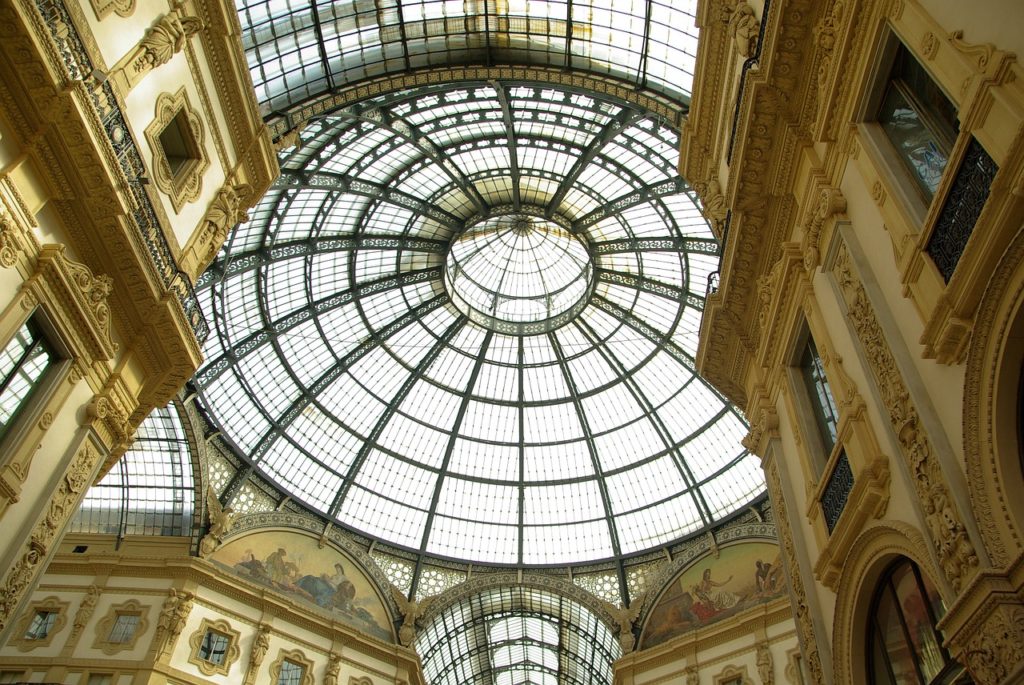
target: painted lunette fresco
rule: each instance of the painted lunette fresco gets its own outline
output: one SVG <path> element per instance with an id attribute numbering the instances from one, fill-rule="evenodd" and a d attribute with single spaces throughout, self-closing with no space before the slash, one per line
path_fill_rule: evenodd
<path id="1" fill-rule="evenodd" d="M 333 547 L 327 546 L 320 548 L 315 540 L 306 536 L 282 531 L 264 531 L 231 540 L 213 553 L 209 559 L 241 576 L 289 596 L 314 605 L 341 621 L 374 637 L 391 642 L 395 641 L 387 611 L 372 584 L 354 561 Z"/>
<path id="2" fill-rule="evenodd" d="M 753 606 L 783 596 L 787 590 L 777 545 L 769 543 L 749 542 L 721 548 L 719 557 L 705 556 L 686 569 L 672 581 L 658 600 L 645 623 L 641 638 L 641 648 L 652 647 L 684 633 L 725 619 Z"/>

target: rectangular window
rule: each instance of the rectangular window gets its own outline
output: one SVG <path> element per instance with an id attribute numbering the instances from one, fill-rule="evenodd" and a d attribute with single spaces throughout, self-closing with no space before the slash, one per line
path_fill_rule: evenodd
<path id="1" fill-rule="evenodd" d="M 199 654 L 199 658 L 216 665 L 223 665 L 229 644 L 229 640 L 228 636 L 213 630 L 207 630 L 200 645 Z"/>
<path id="2" fill-rule="evenodd" d="M 899 43 L 876 119 L 929 205 L 940 182 L 959 130 L 956 108 L 921 65 L 903 45 Z"/>
<path id="3" fill-rule="evenodd" d="M 134 637 L 140 621 L 140 616 L 136 614 L 118 614 L 108 636 L 108 642 L 118 644 L 123 644 L 130 643 Z"/>
<path id="4" fill-rule="evenodd" d="M 0 425 L 0 439 L 4 435 L 41 381 L 55 358 L 52 348 L 34 323 L 29 320 L 16 334 L 0 354 Z"/>
<path id="5" fill-rule="evenodd" d="M 45 639 L 53 628 L 57 620 L 59 613 L 55 611 L 37 610 L 24 636 L 24 640 L 40 640 Z"/>
<path id="6" fill-rule="evenodd" d="M 0 671 L 0 685 L 12 684 L 22 682 L 24 671 Z"/>
<path id="7" fill-rule="evenodd" d="M 304 666 L 298 664 L 286 659 L 282 662 L 277 685 L 301 685 L 304 675 Z"/>
<path id="8" fill-rule="evenodd" d="M 112 685 L 113 679 L 113 674 L 90 674 L 86 685 Z"/>
<path id="9" fill-rule="evenodd" d="M 835 445 L 837 437 L 838 410 L 829 386 L 822 360 L 812 339 L 809 335 L 800 362 L 800 371 L 818 430 L 824 452 L 824 459 L 827 460 Z"/>

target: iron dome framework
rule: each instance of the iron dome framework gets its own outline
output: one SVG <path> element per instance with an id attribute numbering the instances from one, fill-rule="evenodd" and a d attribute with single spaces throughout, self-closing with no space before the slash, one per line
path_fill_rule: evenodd
<path id="1" fill-rule="evenodd" d="M 651 115 L 620 101 L 537 84 L 490 82 L 431 87 L 378 97 L 309 121 L 296 146 L 281 152 L 282 178 L 231 237 L 222 254 L 196 286 L 214 331 L 204 351 L 207 361 L 194 380 L 203 408 L 236 451 L 294 499 L 348 528 L 422 555 L 481 564 L 528 566 L 577 564 L 641 553 L 712 525 L 762 493 L 759 465 L 740 445 L 745 422 L 695 371 L 693 361 L 707 275 L 716 269 L 719 249 L 675 165 L 678 134 Z M 585 249 L 591 270 L 586 293 L 564 321 L 487 322 L 455 307 L 445 279 L 452 244 L 479 226 L 511 217 L 548 222 Z"/>

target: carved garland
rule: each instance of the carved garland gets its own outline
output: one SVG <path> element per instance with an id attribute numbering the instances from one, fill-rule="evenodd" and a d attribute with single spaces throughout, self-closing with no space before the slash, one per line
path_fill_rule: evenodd
<path id="1" fill-rule="evenodd" d="M 85 443 L 80 448 L 50 499 L 50 503 L 45 515 L 32 531 L 29 541 L 25 544 L 21 555 L 4 577 L 0 592 L 0 632 L 6 627 L 15 609 L 38 573 L 58 532 L 75 510 L 79 497 L 88 485 L 92 472 L 99 458 L 97 450 L 89 443 Z"/>
<path id="2" fill-rule="evenodd" d="M 854 273 L 848 251 L 844 244 L 836 260 L 833 271 L 847 306 L 847 312 L 863 348 L 911 475 L 916 494 L 924 509 L 928 530 L 947 580 L 958 594 L 978 569 L 979 560 L 936 458 L 932 444 L 922 426 L 918 412 L 908 392 L 862 284 Z"/>

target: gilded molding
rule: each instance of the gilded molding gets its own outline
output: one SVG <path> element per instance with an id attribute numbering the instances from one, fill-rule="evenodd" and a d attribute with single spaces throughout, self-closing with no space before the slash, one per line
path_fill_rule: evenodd
<path id="1" fill-rule="evenodd" d="M 880 325 L 861 282 L 854 272 L 845 244 L 840 250 L 834 265 L 833 272 L 847 307 L 847 315 L 852 323 L 863 349 L 913 481 L 916 494 L 924 509 L 927 526 L 946 578 L 955 591 L 959 592 L 978 569 L 979 559 L 951 495 L 930 439 L 924 431 L 917 409 L 905 385 Z"/>
<path id="2" fill-rule="evenodd" d="M 6 573 L 0 586 L 0 632 L 6 627 L 19 603 L 42 569 L 43 563 L 48 557 L 51 545 L 77 507 L 80 498 L 88 485 L 100 455 L 96 448 L 88 441 L 81 445 L 50 498 L 49 505 L 43 517 L 33 529 L 16 562 Z"/>

